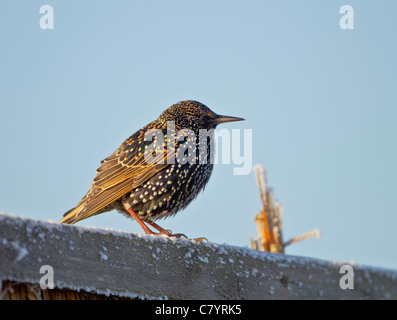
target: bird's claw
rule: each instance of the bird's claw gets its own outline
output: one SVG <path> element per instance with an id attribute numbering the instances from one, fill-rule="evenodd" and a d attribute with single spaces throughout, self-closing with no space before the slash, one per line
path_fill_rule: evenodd
<path id="1" fill-rule="evenodd" d="M 185 234 L 179 233 L 177 234 L 171 234 L 168 236 L 179 238 L 183 238 L 188 239 L 188 238 Z"/>
<path id="2" fill-rule="evenodd" d="M 166 235 L 170 236 L 172 233 L 172 231 L 168 229 L 166 230 L 161 231 L 157 234 L 162 235 Z"/>
<path id="3" fill-rule="evenodd" d="M 152 232 L 151 234 L 158 235 L 165 235 L 170 237 L 183 238 L 190 240 L 196 241 L 201 243 L 201 242 L 205 240 L 205 241 L 209 242 L 207 238 L 203 237 L 196 238 L 192 239 L 189 239 L 185 234 L 179 233 L 174 234 L 170 229 L 163 229 L 158 227 L 160 226 L 155 225 L 155 227 L 161 232 L 155 233 Z M 153 225 L 154 223 L 152 222 L 151 224 Z"/>
<path id="4" fill-rule="evenodd" d="M 160 232 L 157 234 L 162 235 L 166 235 L 170 237 L 183 238 L 189 239 L 188 238 L 185 234 L 180 233 L 174 234 L 173 234 L 171 230 L 165 230 Z"/>
<path id="5" fill-rule="evenodd" d="M 207 242 L 209 242 L 207 238 L 205 237 L 201 237 L 199 238 L 195 238 L 191 240 L 193 240 L 201 243 L 202 242 L 205 240 Z"/>
<path id="6" fill-rule="evenodd" d="M 207 238 L 203 237 L 196 238 L 192 239 L 189 239 L 186 235 L 181 233 L 173 234 L 171 230 L 165 230 L 158 233 L 160 235 L 166 235 L 170 237 L 183 238 L 190 240 L 196 241 L 201 243 L 202 242 L 205 240 L 205 241 L 209 242 Z"/>

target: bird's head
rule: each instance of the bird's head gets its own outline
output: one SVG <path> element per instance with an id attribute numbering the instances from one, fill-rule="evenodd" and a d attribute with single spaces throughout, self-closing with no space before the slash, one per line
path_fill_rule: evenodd
<path id="1" fill-rule="evenodd" d="M 168 121 L 175 121 L 175 127 L 179 129 L 193 129 L 191 130 L 207 129 L 207 130 L 215 128 L 219 124 L 227 122 L 238 121 L 244 120 L 243 118 L 228 116 L 219 115 L 215 113 L 202 103 L 196 101 L 190 100 L 186 100 L 177 103 L 166 109 L 157 120 L 165 124 Z"/>

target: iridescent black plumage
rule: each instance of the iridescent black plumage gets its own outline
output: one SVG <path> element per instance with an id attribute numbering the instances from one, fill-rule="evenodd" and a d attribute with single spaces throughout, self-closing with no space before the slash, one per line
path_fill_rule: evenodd
<path id="1" fill-rule="evenodd" d="M 130 217 L 132 212 L 137 214 L 132 216 L 138 220 L 140 219 L 152 225 L 153 221 L 176 213 L 186 207 L 206 185 L 212 172 L 213 145 L 208 143 L 212 140 L 213 130 L 219 123 L 226 122 L 244 120 L 240 118 L 221 116 L 217 115 L 201 103 L 189 100 L 177 103 L 167 109 L 155 120 L 132 135 L 110 156 L 102 161 L 101 165 L 97 170 L 97 174 L 89 191 L 76 207 L 66 213 L 60 222 L 67 223 L 75 223 L 81 220 L 100 213 L 115 209 Z M 199 148 L 199 138 L 203 128 L 209 135 L 206 148 Z M 148 140 L 145 136 L 151 129 L 158 129 L 157 133 L 162 133 L 164 140 L 154 138 Z M 185 147 L 185 152 L 177 153 L 183 143 L 187 144 L 194 142 L 189 149 Z M 183 129 L 189 129 L 193 136 L 182 135 Z M 174 132 L 167 125 L 171 122 L 174 126 Z M 188 160 L 184 157 L 194 154 Z"/>

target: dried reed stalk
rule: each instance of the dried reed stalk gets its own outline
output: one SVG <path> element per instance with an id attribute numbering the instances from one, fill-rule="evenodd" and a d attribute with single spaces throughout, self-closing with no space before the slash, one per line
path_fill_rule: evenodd
<path id="1" fill-rule="evenodd" d="M 255 165 L 253 169 L 255 173 L 256 181 L 260 192 L 260 196 L 262 204 L 262 211 L 258 214 L 255 215 L 255 220 L 259 237 L 259 240 L 250 239 L 250 245 L 251 249 L 280 253 L 284 253 L 286 246 L 309 238 L 319 237 L 321 235 L 321 231 L 317 229 L 296 237 L 286 242 L 283 242 L 282 233 L 282 206 L 279 202 L 274 200 L 273 193 L 273 189 L 267 188 L 266 177 L 266 172 L 264 167 L 260 165 Z"/>

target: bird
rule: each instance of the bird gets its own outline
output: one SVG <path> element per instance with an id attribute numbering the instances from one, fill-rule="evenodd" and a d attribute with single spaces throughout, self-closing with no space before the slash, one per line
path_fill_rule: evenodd
<path id="1" fill-rule="evenodd" d="M 219 124 L 229 122 L 246 120 L 238 117 L 219 115 L 200 102 L 192 100 L 184 100 L 172 105 L 160 114 L 158 118 L 134 133 L 121 144 L 119 148 L 101 162 L 91 186 L 87 193 L 75 207 L 65 213 L 60 222 L 66 224 L 74 224 L 84 219 L 112 210 L 116 210 L 129 218 L 135 219 L 146 234 L 159 235 L 165 235 L 173 237 L 187 237 L 180 233 L 173 234 L 171 230 L 162 229 L 155 221 L 172 216 L 186 207 L 207 185 L 213 170 L 215 144 L 214 137 L 214 130 Z M 149 226 L 154 227 L 158 232 L 152 231 Z M 196 238 L 200 241 L 207 238 Z"/>

